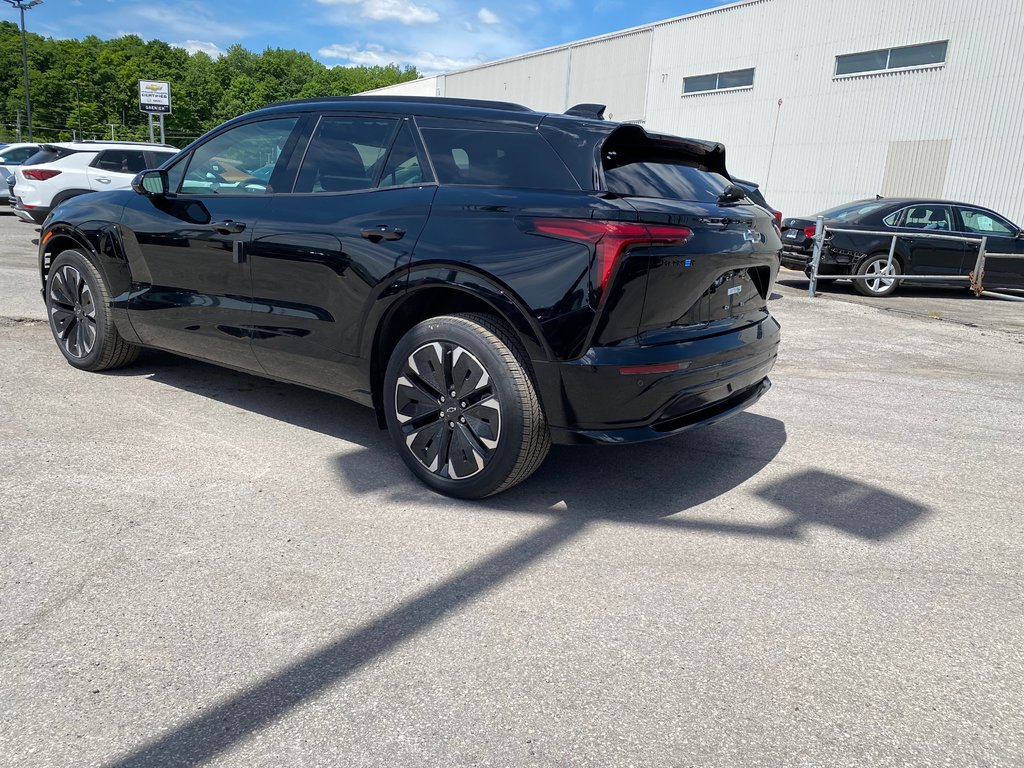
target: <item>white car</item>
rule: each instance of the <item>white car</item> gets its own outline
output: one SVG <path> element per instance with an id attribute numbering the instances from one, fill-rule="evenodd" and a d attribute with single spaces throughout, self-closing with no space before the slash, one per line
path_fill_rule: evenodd
<path id="1" fill-rule="evenodd" d="M 15 167 L 23 163 L 40 149 L 40 145 L 33 143 L 14 143 L 0 146 L 0 205 L 9 205 L 8 184 L 13 175 Z"/>
<path id="2" fill-rule="evenodd" d="M 30 163 L 15 167 L 15 213 L 26 221 L 41 224 L 52 209 L 69 198 L 89 192 L 128 188 L 134 176 L 142 170 L 157 168 L 177 153 L 177 149 L 171 146 L 134 142 L 111 142 L 78 141 L 74 142 L 43 144 L 39 152 L 31 157 Z"/>
<path id="3" fill-rule="evenodd" d="M 0 168 L 11 172 L 15 166 L 21 165 L 30 157 L 40 150 L 40 145 L 33 143 L 13 143 L 0 147 Z"/>

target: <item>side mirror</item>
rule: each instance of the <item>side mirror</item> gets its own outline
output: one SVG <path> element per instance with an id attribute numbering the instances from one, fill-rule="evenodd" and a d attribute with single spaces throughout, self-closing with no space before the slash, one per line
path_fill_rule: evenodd
<path id="1" fill-rule="evenodd" d="M 1016 233 L 1014 237 L 1016 239 L 1024 239 L 1024 228 L 1019 228 Z"/>
<path id="2" fill-rule="evenodd" d="M 134 177 L 131 183 L 132 189 L 138 194 L 150 197 L 154 197 L 165 196 L 168 192 L 168 180 L 166 170 L 151 169 L 142 171 Z"/>

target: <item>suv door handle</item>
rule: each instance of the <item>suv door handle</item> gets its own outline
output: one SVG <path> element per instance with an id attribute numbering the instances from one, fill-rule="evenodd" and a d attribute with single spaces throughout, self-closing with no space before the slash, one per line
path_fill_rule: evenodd
<path id="1" fill-rule="evenodd" d="M 221 234 L 234 234 L 239 233 L 245 230 L 246 226 L 245 222 L 238 222 L 229 219 L 219 222 L 215 222 L 210 225 L 212 229 Z"/>
<path id="2" fill-rule="evenodd" d="M 378 242 L 381 240 L 386 240 L 393 241 L 402 239 L 407 231 L 398 227 L 393 227 L 386 225 L 379 225 L 375 227 L 363 229 L 360 232 L 361 236 L 373 242 Z"/>
<path id="3" fill-rule="evenodd" d="M 104 184 L 109 184 L 111 181 L 111 179 L 107 177 L 97 177 L 97 181 Z"/>

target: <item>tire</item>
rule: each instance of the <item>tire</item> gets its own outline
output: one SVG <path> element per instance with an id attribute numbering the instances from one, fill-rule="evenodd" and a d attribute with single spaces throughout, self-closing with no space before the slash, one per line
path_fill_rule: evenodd
<path id="1" fill-rule="evenodd" d="M 388 360 L 383 397 L 387 426 L 393 442 L 406 465 L 426 485 L 444 495 L 476 500 L 501 492 L 528 478 L 541 465 L 551 445 L 547 424 L 530 373 L 528 361 L 512 331 L 498 319 L 484 314 L 459 314 L 432 318 L 416 325 L 401 339 Z"/>
<path id="2" fill-rule="evenodd" d="M 141 347 L 125 341 L 114 326 L 109 309 L 110 301 L 109 292 L 98 269 L 79 251 L 69 250 L 61 253 L 52 264 L 46 281 L 45 298 L 50 328 L 58 348 L 71 365 L 82 370 L 95 371 L 109 370 L 131 364 L 138 356 Z"/>
<path id="3" fill-rule="evenodd" d="M 886 272 L 885 268 L 888 261 L 888 254 L 879 253 L 868 256 L 858 263 L 855 274 L 860 275 L 874 274 L 879 276 L 874 280 L 853 280 L 856 290 L 863 295 L 871 297 L 884 297 L 893 294 L 901 283 L 896 277 L 902 274 L 899 260 L 894 257 L 892 263 L 890 271 Z"/>

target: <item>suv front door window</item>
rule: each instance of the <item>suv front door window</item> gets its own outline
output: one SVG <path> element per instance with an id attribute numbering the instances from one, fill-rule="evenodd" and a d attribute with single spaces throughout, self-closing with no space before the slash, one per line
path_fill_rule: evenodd
<path id="1" fill-rule="evenodd" d="M 187 162 L 179 190 L 181 195 L 262 195 L 272 190 L 270 184 L 271 176 L 298 119 L 289 117 L 247 123 L 220 134 L 194 150 Z"/>

